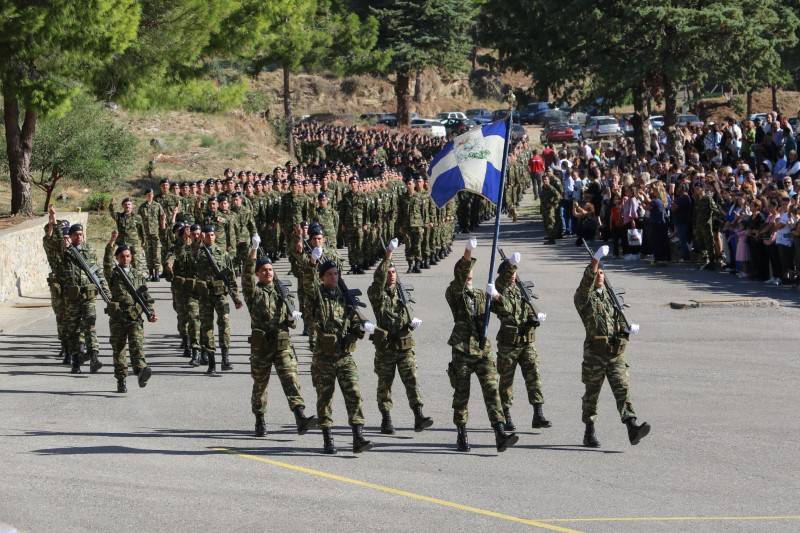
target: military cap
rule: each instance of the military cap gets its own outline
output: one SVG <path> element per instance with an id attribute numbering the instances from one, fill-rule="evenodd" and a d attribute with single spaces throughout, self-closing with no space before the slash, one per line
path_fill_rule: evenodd
<path id="1" fill-rule="evenodd" d="M 77 223 L 75 224 L 74 224 L 69 227 L 68 234 L 70 235 L 78 231 L 84 231 L 82 230 L 84 229 L 82 225 L 83 224 Z"/>
<path id="2" fill-rule="evenodd" d="M 242 193 L 238 191 L 235 192 L 231 194 L 233 195 L 231 195 L 234 199 L 240 197 L 242 197 Z"/>
<path id="3" fill-rule="evenodd" d="M 207 233 L 205 234 L 211 233 L 215 233 L 215 227 L 212 225 L 204 225 L 202 229 L 203 233 Z"/>
<path id="4" fill-rule="evenodd" d="M 257 259 L 255 268 L 257 272 L 263 266 L 268 264 L 272 264 L 271 260 L 267 257 L 262 257 L 262 258 Z"/>
<path id="5" fill-rule="evenodd" d="M 324 235 L 324 233 L 323 229 L 321 225 L 315 222 L 316 223 L 312 223 L 309 227 L 308 233 L 310 237 L 316 237 L 314 236 Z"/>
<path id="6" fill-rule="evenodd" d="M 217 196 L 217 200 L 218 202 L 229 201 L 229 198 L 227 194 L 221 194 Z"/>
<path id="7" fill-rule="evenodd" d="M 200 225 L 195 223 L 196 224 L 192 224 L 190 228 L 191 231 L 196 231 L 201 229 Z"/>
<path id="8" fill-rule="evenodd" d="M 146 190 L 145 188 L 144 194 L 150 194 L 154 192 L 152 188 L 147 188 Z"/>
<path id="9" fill-rule="evenodd" d="M 181 222 L 177 222 L 179 223 L 174 224 L 172 228 L 173 233 L 178 231 L 182 229 L 185 225 L 185 224 Z"/>
<path id="10" fill-rule="evenodd" d="M 319 275 L 322 276 L 329 270 L 333 268 L 338 268 L 336 263 L 331 260 L 327 260 L 324 262 L 318 267 Z"/>
<path id="11" fill-rule="evenodd" d="M 115 256 L 117 256 L 123 252 L 131 249 L 126 244 L 122 244 L 117 247 L 117 248 L 114 253 Z"/>
<path id="12" fill-rule="evenodd" d="M 207 185 L 213 185 L 214 183 L 214 179 L 212 178 L 210 178 L 205 181 L 206 186 Z"/>
<path id="13" fill-rule="evenodd" d="M 169 184 L 169 180 L 166 178 L 162 178 L 159 183 L 162 184 Z"/>
<path id="14" fill-rule="evenodd" d="M 324 192 L 320 192 L 318 195 L 318 200 L 320 200 L 328 197 L 326 193 Z"/>

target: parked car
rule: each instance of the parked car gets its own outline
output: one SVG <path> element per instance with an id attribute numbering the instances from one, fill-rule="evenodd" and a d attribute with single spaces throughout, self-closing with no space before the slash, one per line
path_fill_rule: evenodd
<path id="1" fill-rule="evenodd" d="M 753 113 L 748 116 L 748 120 L 755 121 L 756 119 L 760 119 L 763 124 L 767 119 L 767 113 Z"/>
<path id="2" fill-rule="evenodd" d="M 664 126 L 664 117 L 661 115 L 653 115 L 649 117 L 651 127 L 656 130 L 661 130 Z"/>
<path id="3" fill-rule="evenodd" d="M 545 114 L 551 109 L 549 102 L 535 102 L 525 105 L 519 112 L 519 122 L 522 124 L 531 124 L 540 123 Z"/>
<path id="4" fill-rule="evenodd" d="M 498 109 L 493 111 L 492 114 L 492 121 L 497 121 L 502 120 L 506 118 L 509 110 L 506 108 L 504 109 Z"/>
<path id="5" fill-rule="evenodd" d="M 676 124 L 680 126 L 697 126 L 702 127 L 706 124 L 696 115 L 692 114 L 683 114 L 678 116 L 676 120 Z"/>
<path id="6" fill-rule="evenodd" d="M 572 129 L 573 133 L 573 141 L 577 142 L 581 142 L 583 140 L 582 125 L 578 123 L 574 122 L 570 122 L 569 125 Z"/>
<path id="7" fill-rule="evenodd" d="M 521 124 L 512 123 L 511 132 L 511 139 L 514 141 L 518 141 L 524 138 L 527 134 L 525 129 Z"/>
<path id="8" fill-rule="evenodd" d="M 596 117 L 591 117 L 587 123 L 584 135 L 588 138 L 595 139 L 619 137 L 622 133 L 617 119 L 612 116 L 594 116 Z"/>
<path id="9" fill-rule="evenodd" d="M 468 109 L 465 114 L 470 119 L 474 121 L 479 124 L 486 124 L 492 122 L 492 113 L 488 109 L 482 108 L 476 109 Z"/>
<path id="10" fill-rule="evenodd" d="M 441 121 L 433 119 L 416 118 L 411 120 L 410 127 L 417 132 L 425 133 L 434 137 L 446 137 L 447 131 L 444 125 L 442 125 Z"/>
<path id="11" fill-rule="evenodd" d="M 452 118 L 441 121 L 441 123 L 445 128 L 448 136 L 453 135 L 459 135 L 466 132 L 476 125 L 474 121 L 467 119 Z"/>
<path id="12" fill-rule="evenodd" d="M 620 128 L 623 134 L 628 137 L 632 137 L 634 134 L 634 128 L 632 122 L 632 115 L 623 115 L 625 116 L 620 117 L 619 122 Z M 651 118 L 651 122 L 649 125 L 649 132 L 653 132 L 656 131 L 652 123 L 652 116 Z"/>
<path id="13" fill-rule="evenodd" d="M 541 136 L 541 140 L 542 144 L 561 142 L 569 142 L 574 140 L 574 131 L 569 123 L 562 122 L 560 123 L 552 123 L 543 129 Z"/>
<path id="14" fill-rule="evenodd" d="M 442 112 L 436 115 L 436 119 L 442 122 L 452 119 L 466 120 L 469 118 L 462 112 Z"/>
<path id="15" fill-rule="evenodd" d="M 539 122 L 545 127 L 551 124 L 558 123 L 568 123 L 570 120 L 570 112 L 559 109 L 550 109 L 540 117 Z"/>

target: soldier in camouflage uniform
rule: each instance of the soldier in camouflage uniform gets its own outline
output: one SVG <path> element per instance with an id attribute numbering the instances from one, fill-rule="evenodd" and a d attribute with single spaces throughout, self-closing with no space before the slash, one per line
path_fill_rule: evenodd
<path id="1" fill-rule="evenodd" d="M 496 365 L 491 356 L 491 348 L 488 339 L 482 347 L 480 341 L 483 335 L 483 319 L 487 302 L 487 293 L 472 286 L 473 269 L 476 261 L 472 256 L 472 252 L 477 246 L 477 240 L 473 238 L 468 244 L 462 257 L 456 264 L 454 270 L 454 278 L 446 290 L 445 295 L 454 319 L 454 325 L 448 343 L 452 348 L 452 358 L 447 371 L 453 390 L 453 421 L 457 428 L 457 447 L 459 451 L 470 451 L 466 427 L 468 420 L 468 407 L 471 375 L 475 373 L 480 383 L 486 408 L 496 439 L 496 446 L 498 453 L 515 444 L 519 438 L 513 433 L 506 434 L 503 427 L 505 422 L 498 390 Z"/>
<path id="2" fill-rule="evenodd" d="M 56 320 L 57 333 L 60 344 L 60 352 L 58 357 L 62 359 L 62 364 L 67 365 L 71 363 L 71 357 L 68 347 L 68 333 L 66 329 L 65 301 L 62 288 L 57 271 L 60 265 L 62 241 L 70 226 L 67 220 L 58 220 L 53 224 L 48 223 L 44 226 L 43 247 L 51 270 L 47 277 L 47 281 L 51 296 L 51 304 Z M 50 206 L 48 210 L 54 212 L 54 207 Z"/>
<path id="3" fill-rule="evenodd" d="M 72 357 L 71 373 L 77 374 L 81 373 L 80 365 L 90 359 L 90 372 L 95 373 L 103 366 L 99 359 L 99 348 L 96 332 L 96 314 L 95 299 L 97 295 L 97 289 L 87 276 L 70 257 L 65 249 L 72 247 L 81 255 L 90 268 L 97 268 L 97 258 L 90 244 L 84 242 L 83 225 L 74 223 L 68 230 L 68 236 L 59 241 L 53 239 L 48 241 L 48 255 L 52 254 L 58 265 L 55 271 L 64 299 L 65 330 L 67 335 L 67 348 Z M 54 229 L 57 225 L 55 209 L 51 207 L 49 223 Z M 103 290 L 107 292 L 107 286 L 101 270 L 97 274 Z M 86 354 L 81 349 L 81 335 L 83 335 L 86 348 Z"/>
<path id="4" fill-rule="evenodd" d="M 142 222 L 145 253 L 150 281 L 159 281 L 162 267 L 162 258 L 160 236 L 160 225 L 162 216 L 165 215 L 160 204 L 154 201 L 154 194 L 151 188 L 145 191 L 145 201 L 138 207 L 138 214 Z"/>
<path id="5" fill-rule="evenodd" d="M 202 216 L 202 222 L 201 227 L 212 226 L 215 230 L 215 244 L 231 258 L 235 250 L 235 241 L 236 235 L 230 219 L 220 208 L 221 201 L 215 196 L 211 196 L 207 201 L 207 210 Z"/>
<path id="6" fill-rule="evenodd" d="M 405 388 L 410 407 L 415 417 L 414 430 L 419 432 L 431 426 L 433 422 L 429 417 L 425 417 L 422 411 L 423 404 L 416 373 L 416 362 L 412 332 L 422 324 L 422 320 L 411 316 L 410 308 L 403 304 L 398 293 L 397 273 L 392 261 L 392 254 L 399 244 L 397 239 L 392 239 L 387 247 L 385 256 L 376 269 L 373 282 L 367 292 L 376 317 L 376 328 L 372 338 L 375 348 L 374 370 L 378 377 L 377 396 L 378 407 L 382 415 L 381 434 L 395 434 L 390 412 L 392 408 L 391 389 L 396 370 Z"/>
<path id="7" fill-rule="evenodd" d="M 109 203 L 108 209 L 111 216 L 115 221 L 118 234 L 118 240 L 116 244 L 120 245 L 124 244 L 128 246 L 134 258 L 134 267 L 138 269 L 143 269 L 146 264 L 144 249 L 145 235 L 142 219 L 139 215 L 134 213 L 133 204 L 130 198 L 124 198 L 122 201 L 123 212 L 116 212 L 114 209 L 113 201 Z"/>
<path id="8" fill-rule="evenodd" d="M 238 294 L 238 288 L 233 273 L 233 266 L 229 255 L 219 246 L 215 244 L 216 233 L 214 226 L 205 226 L 203 230 L 203 245 L 198 251 L 195 265 L 196 285 L 199 301 L 199 314 L 201 326 L 201 345 L 208 359 L 208 367 L 206 374 L 213 376 L 217 375 L 216 366 L 214 328 L 214 316 L 216 312 L 222 358 L 222 370 L 232 369 L 229 359 L 230 337 L 230 308 L 227 295 L 231 291 L 235 309 L 241 308 L 242 304 Z M 222 274 L 223 280 L 214 273 L 217 268 Z M 211 257 L 204 251 L 203 247 L 208 249 Z"/>
<path id="9" fill-rule="evenodd" d="M 420 269 L 429 269 L 431 265 L 431 238 L 434 225 L 434 215 L 435 205 L 426 188 L 426 179 L 420 174 L 416 180 L 416 194 L 419 202 L 422 215 L 423 227 L 423 232 L 420 247 L 421 258 Z"/>
<path id="10" fill-rule="evenodd" d="M 198 366 L 202 363 L 207 363 L 205 353 L 201 351 L 200 335 L 199 304 L 197 297 L 194 267 L 201 237 L 200 227 L 195 224 L 191 226 L 182 224 L 178 224 L 176 228 L 177 237 L 176 242 L 168 254 L 165 270 L 171 283 L 173 306 L 177 315 L 177 328 L 182 340 L 183 357 L 190 358 L 189 365 Z"/>
<path id="11" fill-rule="evenodd" d="M 275 285 L 275 275 L 270 259 L 266 257 L 256 260 L 261 238 L 255 234 L 251 239 L 249 252 L 245 260 L 242 281 L 242 290 L 251 318 L 252 333 L 249 339 L 251 347 L 251 374 L 253 381 L 251 400 L 252 411 L 255 417 L 255 437 L 262 437 L 266 435 L 266 427 L 264 417 L 267 405 L 267 389 L 273 365 L 274 366 L 291 409 L 295 416 L 298 434 L 305 434 L 308 430 L 318 428 L 316 416 L 306 417 L 304 413 L 305 404 L 301 395 L 297 369 L 297 361 L 292 351 L 289 330 L 301 316 L 300 312 L 291 310 L 291 302 L 286 301 Z"/>
<path id="12" fill-rule="evenodd" d="M 132 255 L 127 245 L 120 245 L 114 250 L 117 236 L 115 231 L 106 246 L 104 257 L 104 274 L 108 282 L 112 301 L 105 310 L 109 316 L 110 340 L 114 364 L 114 374 L 117 381 L 117 393 L 127 393 L 126 380 L 128 365 L 128 350 L 130 350 L 130 358 L 140 387 L 145 387 L 151 376 L 151 370 L 148 366 L 143 350 L 144 342 L 143 321 L 141 315 L 143 311 L 129 291 L 122 274 L 114 268 L 117 264 L 127 276 L 134 288 L 143 298 L 149 307 L 148 322 L 155 322 L 157 318 L 153 307 L 154 301 L 147 291 L 146 281 L 143 275 L 132 266 Z"/>
<path id="13" fill-rule="evenodd" d="M 325 192 L 318 193 L 318 206 L 313 214 L 312 221 L 320 225 L 328 241 L 334 245 L 337 241 L 337 235 L 339 224 L 339 213 L 329 205 L 330 200 Z"/>
<path id="14" fill-rule="evenodd" d="M 406 191 L 401 198 L 400 205 L 400 218 L 399 223 L 401 227 L 401 231 L 405 236 L 405 256 L 408 263 L 408 268 L 407 273 L 420 273 L 422 261 L 421 245 L 424 232 L 424 222 L 423 218 L 421 196 L 416 192 L 415 183 L 413 179 L 406 180 Z"/>
<path id="15" fill-rule="evenodd" d="M 545 231 L 547 238 L 544 244 L 555 244 L 556 240 L 559 236 L 559 223 L 557 213 L 561 195 L 557 188 L 551 183 L 551 179 L 557 179 L 549 173 L 542 177 L 542 184 L 540 194 L 540 204 L 541 214 Z"/>
<path id="16" fill-rule="evenodd" d="M 160 191 L 155 197 L 155 201 L 160 204 L 165 215 L 168 221 L 176 212 L 176 208 L 180 211 L 181 199 L 170 191 L 170 184 L 168 179 L 165 178 L 160 181 Z M 161 240 L 161 260 L 163 265 L 166 258 L 166 254 L 171 244 L 169 241 L 172 235 L 168 231 L 160 233 Z M 169 226 L 172 227 L 170 222 Z"/>
<path id="17" fill-rule="evenodd" d="M 359 388 L 357 367 L 353 354 L 357 340 L 363 338 L 364 333 L 374 333 L 374 325 L 361 319 L 356 309 L 348 305 L 346 296 L 339 287 L 339 271 L 334 261 L 328 260 L 319 265 L 323 252 L 322 248 L 315 248 L 312 253 L 312 261 L 307 264 L 303 272 L 307 306 L 311 312 L 309 317 L 318 339 L 314 347 L 311 369 L 312 381 L 317 393 L 317 413 L 324 440 L 324 453 L 335 454 L 336 450 L 331 430 L 332 424 L 332 400 L 336 382 L 339 382 L 344 398 L 353 435 L 353 453 L 359 453 L 372 447 L 371 442 L 364 439 L 362 430 L 364 422 L 361 397 Z"/>
<path id="18" fill-rule="evenodd" d="M 252 208 L 244 203 L 244 199 L 240 193 L 234 193 L 234 201 L 232 210 L 235 217 L 233 224 L 236 235 L 236 244 L 235 249 L 236 253 L 235 260 L 236 273 L 241 273 L 242 266 L 248 253 L 249 242 L 253 235 L 257 234 Z"/>
<path id="19" fill-rule="evenodd" d="M 591 262 L 585 270 L 579 286 L 574 295 L 574 303 L 586 331 L 582 367 L 582 380 L 585 386 L 582 409 L 582 420 L 586 426 L 583 444 L 588 447 L 600 447 L 595 431 L 594 424 L 597 414 L 597 403 L 603 383 L 607 378 L 613 393 L 622 422 L 626 424 L 630 442 L 635 445 L 650 432 L 650 426 L 646 422 L 640 425 L 636 424 L 636 415 L 629 394 L 629 374 L 624 352 L 630 338 L 623 316 L 617 312 L 605 283 L 604 273 L 600 266 L 600 260 L 609 252 L 609 247 L 604 245 L 595 254 Z"/>
<path id="20" fill-rule="evenodd" d="M 350 190 L 344 195 L 343 204 L 342 224 L 345 230 L 344 238 L 348 249 L 348 258 L 352 274 L 363 274 L 365 265 L 365 231 L 367 227 L 367 199 L 357 178 L 353 177 L 350 181 Z"/>
<path id="21" fill-rule="evenodd" d="M 502 262 L 499 266 L 495 286 L 500 295 L 499 300 L 491 307 L 491 311 L 497 315 L 501 322 L 497 337 L 497 370 L 500 378 L 499 389 L 505 420 L 505 428 L 508 432 L 517 430 L 510 415 L 510 409 L 513 402 L 513 383 L 517 365 L 519 365 L 526 385 L 529 403 L 534 407 L 532 428 L 547 428 L 552 425 L 543 415 L 543 399 L 541 379 L 538 363 L 538 355 L 535 345 L 535 329 L 539 326 L 541 318 L 525 300 L 516 282 L 517 269 L 521 257 L 516 253 Z"/>
<path id="22" fill-rule="evenodd" d="M 724 214 L 715 201 L 712 195 L 706 193 L 703 182 L 697 180 L 694 185 L 694 203 L 692 211 L 693 225 L 693 246 L 699 253 L 701 260 L 701 269 L 712 270 L 716 268 L 722 268 L 722 258 L 717 255 L 713 235 L 713 223 L 715 218 L 723 218 Z"/>

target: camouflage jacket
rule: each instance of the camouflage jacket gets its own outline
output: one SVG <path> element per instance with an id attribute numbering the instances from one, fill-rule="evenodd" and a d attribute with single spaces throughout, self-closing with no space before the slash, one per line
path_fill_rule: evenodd
<path id="1" fill-rule="evenodd" d="M 118 236 L 116 242 L 117 245 L 125 244 L 131 246 L 141 245 L 145 236 L 142 218 L 135 213 L 127 214 L 120 212 L 115 213 L 111 207 L 110 212 L 116 223 L 116 227 L 118 232 Z"/>
<path id="2" fill-rule="evenodd" d="M 242 292 L 251 317 L 251 329 L 259 330 L 268 335 L 274 335 L 278 330 L 285 331 L 295 327 L 295 321 L 289 312 L 288 303 L 283 301 L 273 282 L 267 283 L 260 283 L 255 274 L 255 261 L 248 255 L 244 262 L 244 270 L 242 276 Z"/>
<path id="3" fill-rule="evenodd" d="M 376 318 L 376 325 L 380 328 L 386 330 L 391 337 L 404 337 L 411 334 L 410 326 L 411 318 L 410 314 L 406 309 L 398 295 L 398 285 L 387 286 L 386 282 L 391 262 L 383 259 L 376 268 L 372 283 L 368 290 L 368 296 Z"/>
<path id="4" fill-rule="evenodd" d="M 501 343 L 504 336 L 504 328 L 516 328 L 518 335 L 523 335 L 532 328 L 533 312 L 531 308 L 524 299 L 520 290 L 516 284 L 505 285 L 501 277 L 498 277 L 495 282 L 496 287 L 501 296 L 500 300 L 492 303 L 491 310 L 500 320 L 501 324 L 497 336 L 498 343 Z"/>
<path id="5" fill-rule="evenodd" d="M 454 278 L 446 290 L 445 295 L 453 316 L 454 324 L 448 344 L 459 351 L 481 356 L 489 354 L 490 344 L 487 339 L 483 352 L 481 351 L 479 341 L 485 311 L 486 299 L 486 294 L 483 290 L 467 287 L 466 279 L 476 260 L 474 258 L 467 260 L 462 257 L 454 267 Z"/>
<path id="6" fill-rule="evenodd" d="M 105 251 L 103 265 L 104 275 L 107 280 L 112 302 L 109 306 L 108 316 L 113 320 L 127 322 L 142 320 L 141 314 L 144 312 L 130 293 L 120 273 L 115 269 L 116 263 L 114 256 L 114 244 L 107 244 Z M 128 268 L 126 272 L 133 286 L 152 310 L 154 300 L 149 293 L 143 276 L 137 269 Z"/>
<path id="7" fill-rule="evenodd" d="M 605 287 L 598 289 L 594 288 L 595 275 L 590 264 L 585 270 L 581 282 L 574 295 L 574 303 L 585 329 L 587 342 L 596 337 L 616 337 L 623 331 L 625 326 L 621 317 L 617 314 L 610 295 Z"/>
<path id="8" fill-rule="evenodd" d="M 228 254 L 219 245 L 215 244 L 209 247 L 212 256 L 210 261 L 208 256 L 203 249 L 198 249 L 195 264 L 195 273 L 197 280 L 210 284 L 214 282 L 225 282 L 228 288 L 233 290 L 235 295 L 238 289 L 231 260 Z M 225 280 L 218 279 L 210 262 L 213 261 L 226 278 Z"/>
<path id="9" fill-rule="evenodd" d="M 332 289 L 326 288 L 321 282 L 316 269 L 312 264 L 303 269 L 303 286 L 309 322 L 318 335 L 334 335 L 337 340 L 337 355 L 344 355 L 354 352 L 356 339 L 363 338 L 363 325 L 357 314 L 347 306 L 344 295 L 338 286 Z M 322 343 L 318 341 L 314 346 L 315 355 L 322 354 Z"/>
<path id="10" fill-rule="evenodd" d="M 143 202 L 138 209 L 138 214 L 141 219 L 143 228 L 143 234 L 148 237 L 153 236 L 157 237 L 159 235 L 160 225 L 160 218 L 162 214 L 165 214 L 161 205 L 154 201 L 152 202 Z"/>

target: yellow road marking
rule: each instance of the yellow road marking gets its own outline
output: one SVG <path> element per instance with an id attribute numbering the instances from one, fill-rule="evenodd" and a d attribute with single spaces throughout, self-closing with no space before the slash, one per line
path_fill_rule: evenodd
<path id="1" fill-rule="evenodd" d="M 566 518 L 539 519 L 540 522 L 554 523 L 563 522 L 647 522 L 670 521 L 789 521 L 800 520 L 800 515 L 778 515 L 774 516 L 673 516 L 651 517 L 600 517 Z"/>
<path id="2" fill-rule="evenodd" d="M 567 533 L 582 533 L 580 531 L 552 524 L 548 524 L 541 521 L 527 519 L 444 500 L 372 483 L 354 479 L 322 471 L 249 454 L 242 453 L 226 448 L 212 448 L 213 450 L 220 451 L 233 455 L 321 478 L 342 482 L 377 491 L 408 498 L 458 510 L 507 521 L 524 524 L 546 530 Z"/>

